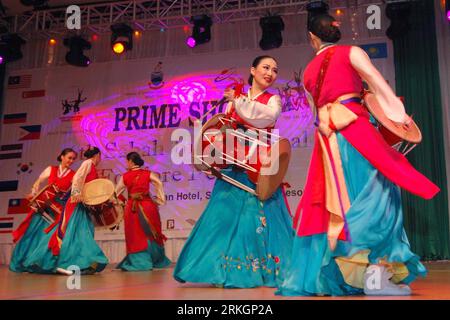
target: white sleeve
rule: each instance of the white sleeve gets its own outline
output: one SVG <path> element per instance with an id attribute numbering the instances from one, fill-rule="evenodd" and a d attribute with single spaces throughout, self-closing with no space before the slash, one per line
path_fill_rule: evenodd
<path id="1" fill-rule="evenodd" d="M 367 82 L 371 91 L 373 92 L 385 114 L 390 120 L 401 123 L 405 123 L 408 120 L 403 103 L 401 101 L 395 94 L 384 78 L 376 68 L 374 67 L 365 51 L 358 47 L 352 47 L 350 54 L 351 64 L 359 74 L 363 80 Z"/>
<path id="2" fill-rule="evenodd" d="M 125 191 L 126 187 L 124 184 L 123 177 L 124 176 L 121 176 L 116 186 L 115 191 L 117 196 L 118 196 Z"/>
<path id="3" fill-rule="evenodd" d="M 35 182 L 32 187 L 32 191 L 31 192 L 34 197 L 38 192 L 40 188 L 41 183 L 49 178 L 51 171 L 51 167 L 49 166 L 43 171 Z"/>
<path id="4" fill-rule="evenodd" d="M 166 202 L 165 194 L 164 192 L 163 185 L 157 174 L 153 172 L 151 172 L 150 175 L 150 179 L 152 184 L 155 189 L 156 199 L 157 197 L 156 201 L 158 205 L 164 205 Z"/>
<path id="5" fill-rule="evenodd" d="M 257 101 L 251 101 L 248 97 L 244 96 L 239 97 L 234 100 L 234 106 L 237 113 L 241 118 L 250 124 L 257 128 L 266 128 L 274 125 L 281 112 L 281 98 L 277 95 L 273 95 L 269 100 L 267 105 L 261 103 Z"/>
<path id="6" fill-rule="evenodd" d="M 73 178 L 72 185 L 71 196 L 76 196 L 81 194 L 85 181 L 86 177 L 89 173 L 91 169 L 92 163 L 92 161 L 88 160 L 87 160 L 82 163 L 80 167 L 76 172 Z"/>

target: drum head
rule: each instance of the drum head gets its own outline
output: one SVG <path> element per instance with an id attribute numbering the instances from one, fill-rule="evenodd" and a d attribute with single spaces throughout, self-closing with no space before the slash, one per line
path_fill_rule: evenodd
<path id="1" fill-rule="evenodd" d="M 194 143 L 192 155 L 193 157 L 193 165 L 197 170 L 202 171 L 209 170 L 209 167 L 201 162 L 196 156 L 202 156 L 203 150 L 203 143 L 204 133 L 209 129 L 215 126 L 219 123 L 221 118 L 225 117 L 225 114 L 221 113 L 215 115 L 210 119 L 202 126 L 200 134 L 196 135 L 194 138 Z M 208 162 L 205 158 L 204 161 Z"/>
<path id="2" fill-rule="evenodd" d="M 364 97 L 365 105 L 369 111 L 373 116 L 383 127 L 396 136 L 405 141 L 416 144 L 420 143 L 422 139 L 422 135 L 420 130 L 414 121 L 412 120 L 410 126 L 405 126 L 399 125 L 394 122 L 387 117 L 381 107 L 378 101 L 373 93 L 366 93 Z"/>
<path id="3" fill-rule="evenodd" d="M 270 164 L 266 165 L 263 165 L 259 174 L 256 188 L 256 192 L 260 200 L 264 201 L 271 197 L 272 195 L 282 183 L 285 176 L 288 168 L 291 155 L 291 146 L 289 140 L 285 139 L 282 139 L 272 146 L 270 156 Z M 278 152 L 271 153 L 272 151 L 278 149 Z M 278 147 L 276 145 L 278 143 Z M 268 169 L 270 170 L 263 170 Z"/>
<path id="4" fill-rule="evenodd" d="M 95 179 L 85 184 L 82 192 L 83 202 L 87 205 L 95 205 L 103 203 L 113 197 L 115 190 L 114 183 L 107 179 Z"/>

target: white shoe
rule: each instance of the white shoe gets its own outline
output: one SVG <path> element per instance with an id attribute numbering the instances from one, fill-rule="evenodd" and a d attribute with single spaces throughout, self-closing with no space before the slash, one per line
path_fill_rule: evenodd
<path id="1" fill-rule="evenodd" d="M 68 276 L 73 275 L 73 271 L 68 270 L 63 268 L 56 268 L 56 271 L 61 274 L 67 275 Z"/>
<path id="2" fill-rule="evenodd" d="M 411 295 L 411 290 L 409 286 L 403 284 L 397 285 L 393 283 L 390 279 L 393 274 L 388 271 L 386 267 L 378 265 L 370 265 L 367 269 L 364 275 L 364 292 L 366 295 L 379 296 L 402 296 Z"/>

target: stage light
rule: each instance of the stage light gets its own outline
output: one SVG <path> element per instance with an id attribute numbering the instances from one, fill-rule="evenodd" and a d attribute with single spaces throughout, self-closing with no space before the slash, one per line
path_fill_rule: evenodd
<path id="1" fill-rule="evenodd" d="M 284 23 L 281 17 L 277 15 L 271 15 L 273 16 L 268 16 L 260 18 L 260 25 L 262 29 L 262 37 L 259 43 L 260 48 L 263 50 L 268 50 L 278 48 L 282 45 L 283 40 L 282 36 L 282 32 L 284 29 Z"/>
<path id="2" fill-rule="evenodd" d="M 113 50 L 116 54 L 120 54 L 124 52 L 125 48 L 123 44 L 121 43 L 115 43 L 113 46 Z"/>
<path id="3" fill-rule="evenodd" d="M 192 48 L 195 47 L 196 43 L 195 39 L 192 37 L 188 37 L 186 40 L 186 44 L 190 47 Z"/>
<path id="4" fill-rule="evenodd" d="M 445 3 L 444 9 L 445 9 L 446 16 L 448 21 L 450 21 L 450 0 L 446 0 Z"/>
<path id="5" fill-rule="evenodd" d="M 15 34 L 3 34 L 0 39 L 0 54 L 3 59 L 3 63 L 7 63 L 15 61 L 20 59 L 24 56 L 21 51 L 21 46 L 26 43 L 19 35 Z"/>
<path id="6" fill-rule="evenodd" d="M 386 15 L 391 21 L 390 25 L 386 31 L 386 35 L 392 40 L 394 40 L 403 37 L 409 30 L 410 26 L 409 21 L 408 22 L 411 9 L 411 3 L 408 1 L 401 1 L 403 2 L 388 3 L 386 7 Z"/>
<path id="7" fill-rule="evenodd" d="M 211 32 L 212 20 L 209 16 L 205 15 L 199 15 L 197 16 L 192 16 L 191 21 L 194 25 L 192 31 L 192 35 L 186 41 L 187 45 L 192 48 L 197 45 L 206 43 L 210 41 L 211 37 Z"/>
<path id="8" fill-rule="evenodd" d="M 49 40 L 49 44 L 51 45 L 55 45 L 56 44 L 56 40 L 52 38 Z"/>
<path id="9" fill-rule="evenodd" d="M 72 36 L 74 37 L 64 39 L 64 46 L 68 47 L 69 50 L 65 57 L 66 62 L 71 65 L 82 67 L 87 67 L 91 62 L 88 57 L 84 55 L 83 50 L 90 49 L 91 47 L 91 43 L 79 36 Z"/>
<path id="10" fill-rule="evenodd" d="M 111 47 L 115 53 L 120 54 L 133 48 L 133 29 L 128 25 L 123 23 L 119 23 L 111 26 L 111 32 L 112 30 L 111 39 Z"/>
<path id="11" fill-rule="evenodd" d="M 337 9 L 335 13 L 336 13 L 337 16 L 341 16 L 343 13 L 344 12 L 340 9 Z"/>
<path id="12" fill-rule="evenodd" d="M 134 31 L 135 38 L 136 37 L 138 37 L 142 34 L 140 32 L 136 30 L 137 31 Z"/>
<path id="13" fill-rule="evenodd" d="M 3 60 L 4 60 L 2 56 L 0 56 L 0 64 L 3 64 Z"/>
<path id="14" fill-rule="evenodd" d="M 100 37 L 96 34 L 93 34 L 92 37 L 92 41 L 97 41 L 99 38 Z"/>

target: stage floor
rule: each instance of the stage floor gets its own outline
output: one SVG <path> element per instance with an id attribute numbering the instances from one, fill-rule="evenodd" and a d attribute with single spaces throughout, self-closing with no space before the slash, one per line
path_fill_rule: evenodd
<path id="1" fill-rule="evenodd" d="M 99 274 L 82 276 L 80 289 L 68 289 L 66 284 L 68 278 L 63 275 L 18 274 L 9 271 L 6 265 L 0 266 L 0 299 L 43 299 L 47 300 L 68 299 L 84 299 L 88 300 L 105 299 L 115 299 L 119 300 L 134 299 L 141 300 L 145 299 L 156 300 L 233 300 L 312 299 L 362 299 L 366 300 L 387 299 L 391 300 L 396 299 L 445 299 L 450 300 L 450 261 L 436 262 L 426 264 L 430 274 L 425 278 L 415 281 L 412 285 L 413 295 L 406 297 L 368 297 L 364 296 L 352 297 L 286 297 L 274 296 L 274 288 L 238 289 L 225 289 L 212 287 L 208 285 L 190 284 L 180 284 L 172 278 L 173 267 L 149 272 L 124 272 L 112 270 L 112 266 Z"/>

